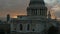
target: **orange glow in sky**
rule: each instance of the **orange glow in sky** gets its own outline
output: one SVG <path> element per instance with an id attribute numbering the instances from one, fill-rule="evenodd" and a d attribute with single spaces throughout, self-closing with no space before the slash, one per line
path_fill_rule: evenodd
<path id="1" fill-rule="evenodd" d="M 13 16 L 12 18 L 17 18 L 17 16 Z"/>
<path id="2" fill-rule="evenodd" d="M 26 14 L 22 13 L 23 14 L 14 14 L 10 17 L 13 18 L 17 18 L 17 16 L 24 16 L 25 15 L 26 17 Z"/>

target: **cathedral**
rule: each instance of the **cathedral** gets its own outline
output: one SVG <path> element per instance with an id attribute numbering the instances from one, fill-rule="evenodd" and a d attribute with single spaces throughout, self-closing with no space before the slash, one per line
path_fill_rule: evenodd
<path id="1" fill-rule="evenodd" d="M 17 32 L 17 34 L 19 33 L 22 34 L 47 34 L 48 29 L 52 26 L 49 21 L 51 20 L 51 16 L 49 11 L 46 10 L 48 10 L 46 6 L 45 7 L 45 3 L 44 0 L 30 0 L 29 6 L 27 8 L 27 16 L 16 16 L 19 18 L 15 19 L 11 19 L 11 31 L 13 32 Z M 47 14 L 48 13 L 50 14 Z"/>

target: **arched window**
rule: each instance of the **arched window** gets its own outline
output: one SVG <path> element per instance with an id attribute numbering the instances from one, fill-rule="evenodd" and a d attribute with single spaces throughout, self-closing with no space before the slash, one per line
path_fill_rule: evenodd
<path id="1" fill-rule="evenodd" d="M 23 27 L 21 23 L 20 26 L 20 30 L 23 30 Z"/>
<path id="2" fill-rule="evenodd" d="M 27 26 L 27 30 L 29 30 L 29 23 Z"/>
<path id="3" fill-rule="evenodd" d="M 32 29 L 33 33 L 35 30 L 36 29 Z"/>

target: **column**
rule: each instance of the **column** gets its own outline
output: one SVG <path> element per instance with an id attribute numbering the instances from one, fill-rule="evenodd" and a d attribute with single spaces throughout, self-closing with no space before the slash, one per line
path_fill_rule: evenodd
<path id="1" fill-rule="evenodd" d="M 40 15 L 40 9 L 39 11 L 39 17 Z"/>
<path id="2" fill-rule="evenodd" d="M 36 16 L 37 14 L 37 8 L 36 10 Z"/>
<path id="3" fill-rule="evenodd" d="M 23 24 L 23 32 L 27 32 L 27 24 Z"/>
<path id="4" fill-rule="evenodd" d="M 40 17 L 41 15 L 41 8 L 40 10 Z"/>
<path id="5" fill-rule="evenodd" d="M 35 15 L 37 15 L 37 11 L 35 9 Z"/>
<path id="6" fill-rule="evenodd" d="M 35 10 L 33 10 L 33 15 L 35 15 Z"/>
<path id="7" fill-rule="evenodd" d="M 26 33 L 28 31 L 27 28 L 27 24 L 24 25 L 26 25 L 25 29 Z"/>
<path id="8" fill-rule="evenodd" d="M 34 14 L 34 10 L 32 10 L 32 17 Z"/>
<path id="9" fill-rule="evenodd" d="M 40 9 L 39 11 L 39 17 L 40 15 Z"/>
<path id="10" fill-rule="evenodd" d="M 39 15 L 39 9 L 38 11 L 38 17 Z"/>
<path id="11" fill-rule="evenodd" d="M 21 24 L 17 24 L 17 26 L 16 31 L 19 32 L 21 30 L 19 28 L 21 27 L 19 25 Z"/>
<path id="12" fill-rule="evenodd" d="M 40 14 L 42 17 L 42 10 L 40 10 L 41 13 Z"/>
<path id="13" fill-rule="evenodd" d="M 37 16 L 38 14 L 38 9 L 37 11 Z"/>

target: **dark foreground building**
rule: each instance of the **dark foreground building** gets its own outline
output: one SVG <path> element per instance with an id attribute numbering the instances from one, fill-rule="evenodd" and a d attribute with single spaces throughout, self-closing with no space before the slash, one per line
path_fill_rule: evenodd
<path id="1" fill-rule="evenodd" d="M 10 24 L 0 24 L 0 34 L 10 34 Z"/>

